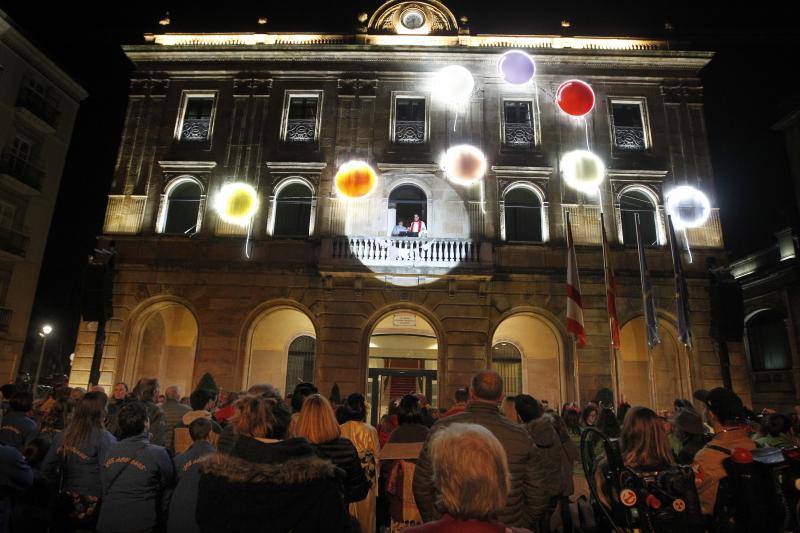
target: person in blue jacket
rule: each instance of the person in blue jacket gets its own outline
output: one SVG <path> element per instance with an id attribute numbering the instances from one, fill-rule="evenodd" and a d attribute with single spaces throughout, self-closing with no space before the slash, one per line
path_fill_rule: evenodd
<path id="1" fill-rule="evenodd" d="M 12 512 L 12 497 L 15 493 L 19 493 L 31 487 L 33 483 L 33 472 L 20 451 L 12 446 L 0 445 L 0 533 L 5 533 L 9 531 L 9 523 Z"/>
<path id="2" fill-rule="evenodd" d="M 110 446 L 101 466 L 101 477 L 103 489 L 102 502 L 97 528 L 100 533 L 134 533 L 155 531 L 164 524 L 166 495 L 173 484 L 175 472 L 171 458 L 164 447 L 151 444 L 149 438 L 149 423 L 146 407 L 139 402 L 133 402 L 122 407 L 118 415 L 120 441 Z"/>
<path id="3" fill-rule="evenodd" d="M 212 422 L 206 418 L 198 418 L 191 423 L 188 428 L 193 444 L 184 452 L 178 455 L 174 459 L 178 481 L 170 502 L 167 533 L 199 533 L 200 529 L 195 519 L 200 471 L 200 466 L 202 459 L 216 451 L 208 439 L 212 429 Z"/>
<path id="4" fill-rule="evenodd" d="M 30 416 L 33 405 L 33 396 L 28 392 L 17 392 L 11 398 L 9 402 L 9 410 L 3 418 L 0 427 L 0 444 L 13 446 L 21 450 L 38 436 L 38 427 L 36 423 Z"/>

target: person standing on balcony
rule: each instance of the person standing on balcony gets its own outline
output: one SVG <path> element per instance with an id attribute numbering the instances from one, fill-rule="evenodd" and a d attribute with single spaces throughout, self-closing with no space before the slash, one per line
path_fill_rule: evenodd
<path id="1" fill-rule="evenodd" d="M 406 236 L 408 231 L 404 224 L 404 220 L 400 219 L 394 227 L 391 232 L 391 236 Z"/>
<path id="2" fill-rule="evenodd" d="M 422 236 L 426 236 L 427 232 L 427 228 L 425 222 L 421 220 L 419 214 L 414 214 L 412 223 L 409 228 L 408 236 L 415 237 Z"/>

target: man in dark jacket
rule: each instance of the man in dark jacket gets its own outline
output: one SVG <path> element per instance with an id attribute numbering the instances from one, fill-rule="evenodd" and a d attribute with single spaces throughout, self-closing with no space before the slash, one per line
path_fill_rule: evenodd
<path id="1" fill-rule="evenodd" d="M 174 429 L 182 423 L 182 417 L 192 409 L 188 406 L 180 403 L 181 395 L 180 387 L 173 385 L 165 389 L 165 403 L 161 406 L 164 413 L 165 424 L 164 445 L 168 450 L 173 451 Z"/>
<path id="2" fill-rule="evenodd" d="M 136 401 L 141 402 L 146 409 L 149 426 L 150 442 L 155 445 L 160 446 L 164 446 L 166 437 L 166 423 L 164 413 L 161 407 L 155 403 L 160 391 L 160 386 L 158 380 L 154 378 L 141 378 L 133 390 L 132 395 Z M 116 436 L 120 439 L 120 434 Z"/>
<path id="3" fill-rule="evenodd" d="M 167 529 L 169 533 L 199 533 L 200 530 L 195 518 L 197 503 L 198 485 L 200 477 L 200 465 L 203 458 L 215 452 L 214 448 L 208 439 L 211 432 L 211 422 L 204 418 L 199 418 L 190 424 L 188 430 L 193 442 L 192 446 L 185 452 L 175 457 L 175 465 L 178 481 L 176 488 L 171 497 Z"/>
<path id="4" fill-rule="evenodd" d="M 13 446 L 21 450 L 35 438 L 38 436 L 38 428 L 36 422 L 30 417 L 33 404 L 33 398 L 30 392 L 17 392 L 11 398 L 9 404 L 9 411 L 3 418 L 0 428 L 0 444 Z"/>
<path id="5" fill-rule="evenodd" d="M 16 493 L 20 493 L 33 485 L 33 472 L 21 452 L 12 446 L 0 445 L 0 533 L 6 533 L 9 529 L 9 521 L 12 509 L 11 496 Z"/>
<path id="6" fill-rule="evenodd" d="M 470 388 L 470 402 L 465 412 L 439 420 L 433 427 L 420 455 L 416 468 L 413 485 L 414 498 L 424 521 L 438 520 L 439 514 L 435 507 L 436 495 L 433 480 L 431 459 L 427 443 L 437 430 L 454 423 L 471 423 L 484 426 L 496 436 L 506 451 L 511 478 L 511 487 L 505 508 L 498 514 L 497 519 L 509 527 L 530 527 L 538 522 L 547 509 L 550 496 L 542 454 L 523 427 L 513 423 L 500 413 L 498 406 L 503 400 L 503 382 L 498 373 L 491 371 L 481 371 L 473 377 Z"/>

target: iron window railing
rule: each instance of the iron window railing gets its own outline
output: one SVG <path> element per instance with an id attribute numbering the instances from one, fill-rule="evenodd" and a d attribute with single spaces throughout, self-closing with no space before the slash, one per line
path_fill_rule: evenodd
<path id="1" fill-rule="evenodd" d="M 505 125 L 505 144 L 512 146 L 530 146 L 533 142 L 533 126 L 529 123 L 507 123 Z"/>
<path id="2" fill-rule="evenodd" d="M 644 151 L 646 147 L 644 128 L 640 127 L 628 127 L 614 126 L 614 139 L 615 147 L 621 150 L 632 151 Z"/>
<path id="3" fill-rule="evenodd" d="M 182 125 L 180 140 L 186 142 L 204 142 L 208 140 L 211 121 L 210 117 L 206 118 L 185 118 Z"/>
<path id="4" fill-rule="evenodd" d="M 309 143 L 315 141 L 316 125 L 316 119 L 297 119 L 287 118 L 286 141 L 288 142 Z"/>
<path id="5" fill-rule="evenodd" d="M 424 143 L 425 137 L 425 121 L 398 121 L 395 122 L 395 142 L 399 144 L 420 144 Z"/>

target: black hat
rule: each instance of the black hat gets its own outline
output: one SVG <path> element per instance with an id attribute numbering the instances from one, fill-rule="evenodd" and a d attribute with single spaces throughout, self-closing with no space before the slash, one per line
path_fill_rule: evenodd
<path id="1" fill-rule="evenodd" d="M 672 425 L 685 433 L 696 435 L 703 435 L 705 432 L 701 417 L 696 411 L 688 409 L 682 409 L 673 417 L 669 421 Z"/>
<path id="2" fill-rule="evenodd" d="M 694 397 L 707 405 L 709 409 L 721 423 L 730 422 L 734 421 L 742 415 L 744 408 L 741 398 L 733 392 L 724 388 L 718 387 L 709 391 L 702 389 L 694 392 Z"/>

